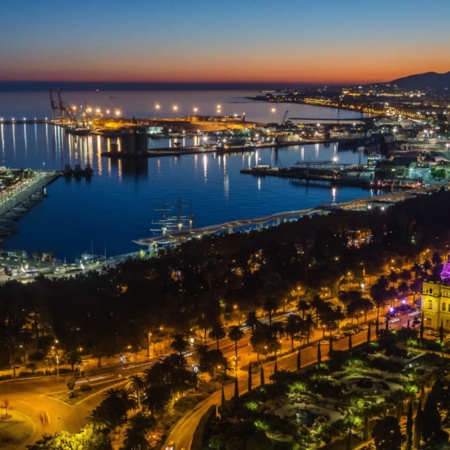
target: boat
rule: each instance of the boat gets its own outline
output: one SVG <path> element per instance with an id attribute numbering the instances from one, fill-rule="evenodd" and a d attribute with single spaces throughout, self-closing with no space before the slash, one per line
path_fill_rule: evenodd
<path id="1" fill-rule="evenodd" d="M 74 169 L 71 168 L 70 164 L 66 164 L 64 169 L 63 174 L 65 177 L 69 178 L 73 176 L 77 178 L 85 177 L 88 178 L 92 177 L 94 172 L 90 164 L 88 162 L 83 170 L 80 164 L 76 164 Z"/>
<path id="2" fill-rule="evenodd" d="M 84 136 L 90 134 L 90 133 L 92 130 L 90 128 L 86 127 L 79 127 L 68 126 L 64 127 L 65 132 L 69 134 L 76 135 Z"/>
<path id="3" fill-rule="evenodd" d="M 152 221 L 152 225 L 156 225 L 156 228 L 151 228 L 151 231 L 157 236 L 161 236 L 175 232 L 187 230 L 191 230 L 193 226 L 193 222 L 192 205 L 190 207 L 190 211 L 188 216 L 183 213 L 183 206 L 181 200 L 179 196 L 176 215 L 168 215 L 168 211 L 172 210 L 174 208 L 168 208 L 164 200 L 161 210 L 162 212 L 162 218 L 158 220 Z"/>

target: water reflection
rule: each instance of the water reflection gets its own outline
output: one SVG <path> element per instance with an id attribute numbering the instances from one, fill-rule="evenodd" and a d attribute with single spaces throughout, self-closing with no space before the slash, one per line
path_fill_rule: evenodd
<path id="1" fill-rule="evenodd" d="M 12 125 L 12 134 L 13 144 L 13 148 L 14 160 L 16 156 L 16 132 L 15 134 L 16 127 L 14 122 Z"/>
<path id="2" fill-rule="evenodd" d="M 28 148 L 27 131 L 27 124 L 25 123 L 23 124 L 24 138 L 24 147 L 26 158 L 28 154 Z"/>
<path id="3" fill-rule="evenodd" d="M 204 177 L 205 181 L 207 181 L 208 169 L 208 159 L 206 154 L 204 155 L 203 156 L 203 165 Z"/>
<path id="4" fill-rule="evenodd" d="M 4 159 L 5 155 L 5 138 L 4 129 L 4 125 L 2 122 L 0 125 L 0 135 L 1 139 L 2 153 L 2 159 Z"/>
<path id="5" fill-rule="evenodd" d="M 241 169 L 263 163 L 281 167 L 292 167 L 299 159 L 309 161 L 330 160 L 337 151 L 335 146 L 314 145 L 260 149 L 254 152 L 218 155 L 212 153 L 169 157 L 115 160 L 101 156 L 102 147 L 110 150 L 112 142 L 97 136 L 88 137 L 68 135 L 55 126 L 52 132 L 48 129 L 50 125 L 35 125 L 35 138 L 30 140 L 29 131 L 14 134 L 13 127 L 0 125 L 0 145 L 6 167 L 29 167 L 40 169 L 45 161 L 45 169 L 62 170 L 65 164 L 91 164 L 95 172 L 89 185 L 85 179 L 65 183 L 62 178 L 48 187 L 49 197 L 21 220 L 20 234 L 4 241 L 8 248 L 22 248 L 28 251 L 49 250 L 71 261 L 84 250 L 86 237 L 105 243 L 112 254 L 129 252 L 137 249 L 132 240 L 148 235 L 151 222 L 161 215 L 155 211 L 164 199 L 172 199 L 182 193 L 183 198 L 192 200 L 196 217 L 196 226 L 204 226 L 231 220 L 267 215 L 275 212 L 299 209 L 346 200 L 368 194 L 355 188 L 341 188 L 337 190 L 300 186 L 294 187 L 283 179 L 272 178 L 265 180 L 240 173 Z M 364 154 L 340 151 L 339 156 L 341 162 L 354 163 Z M 16 148 L 21 150 L 16 156 L 11 149 L 14 138 Z M 32 141 L 36 141 L 37 134 L 36 151 L 30 151 Z M 168 146 L 168 140 L 160 139 L 159 144 Z M 29 154 L 23 153 L 26 138 Z M 189 139 L 183 141 L 188 145 Z"/>

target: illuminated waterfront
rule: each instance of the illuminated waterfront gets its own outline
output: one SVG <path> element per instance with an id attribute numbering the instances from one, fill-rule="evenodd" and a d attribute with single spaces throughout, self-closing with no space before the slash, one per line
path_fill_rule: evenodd
<path id="1" fill-rule="evenodd" d="M 62 170 L 66 164 L 91 164 L 94 170 L 92 179 L 59 179 L 47 189 L 49 197 L 35 207 L 19 221 L 19 233 L 3 242 L 3 247 L 10 249 L 23 249 L 30 253 L 34 251 L 51 251 L 58 257 L 73 260 L 85 251 L 109 255 L 139 250 L 133 240 L 151 236 L 152 223 L 160 218 L 163 203 L 176 209 L 167 212 L 176 215 L 177 198 L 181 197 L 186 213 L 192 204 L 195 226 L 199 227 L 234 220 L 262 216 L 283 211 L 301 209 L 367 196 L 369 192 L 354 188 L 336 188 L 294 186 L 286 180 L 255 178 L 239 174 L 240 169 L 258 164 L 266 164 L 283 167 L 295 165 L 296 161 L 312 161 L 331 160 L 336 154 L 342 163 L 365 163 L 363 152 L 338 152 L 336 145 L 325 146 L 317 144 L 277 149 L 263 149 L 253 153 L 221 155 L 213 154 L 131 160 L 112 160 L 99 156 L 105 142 L 98 136 L 68 136 L 60 128 L 49 125 L 0 125 L 1 164 L 10 167 L 28 167 L 33 169 Z M 189 114 L 188 108 L 197 107 L 199 111 L 214 114 L 219 103 L 224 114 L 245 113 L 249 120 L 273 121 L 281 119 L 285 109 L 290 109 L 292 116 L 336 118 L 336 110 L 298 105 L 277 105 L 276 118 L 269 104 L 246 102 L 246 92 L 155 92 L 141 93 L 101 93 L 106 103 L 119 103 L 124 115 L 140 117 L 150 116 L 156 103 L 160 105 L 159 116 L 168 115 L 163 105 L 172 106 L 177 98 L 181 114 Z M 16 105 L 13 101 L 14 93 L 0 93 L 2 108 L 12 106 L 17 117 L 51 115 L 47 92 L 20 94 Z M 66 96 L 83 100 L 96 93 L 74 92 Z M 150 147 L 174 145 L 170 140 L 150 141 Z M 353 113 L 340 111 L 340 118 L 351 118 Z"/>

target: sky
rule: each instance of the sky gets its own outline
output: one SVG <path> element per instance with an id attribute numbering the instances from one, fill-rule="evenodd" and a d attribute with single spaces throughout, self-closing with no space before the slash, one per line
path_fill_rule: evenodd
<path id="1" fill-rule="evenodd" d="M 65 81 L 239 83 L 353 84 L 390 81 L 403 76 L 431 71 L 442 73 L 450 71 L 450 0 L 138 0 L 2 0 L 0 15 L 0 81 Z"/>

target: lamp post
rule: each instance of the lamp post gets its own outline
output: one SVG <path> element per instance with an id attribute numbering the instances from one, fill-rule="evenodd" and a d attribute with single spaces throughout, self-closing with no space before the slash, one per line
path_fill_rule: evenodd
<path id="1" fill-rule="evenodd" d="M 56 338 L 55 342 L 55 346 L 54 346 L 51 348 L 55 350 L 56 368 L 57 382 L 58 385 L 59 383 L 59 355 L 57 345 L 59 342 Z"/>
<path id="2" fill-rule="evenodd" d="M 149 331 L 148 334 L 148 343 L 147 354 L 147 358 L 150 358 L 151 356 L 151 342 L 152 332 Z"/>

